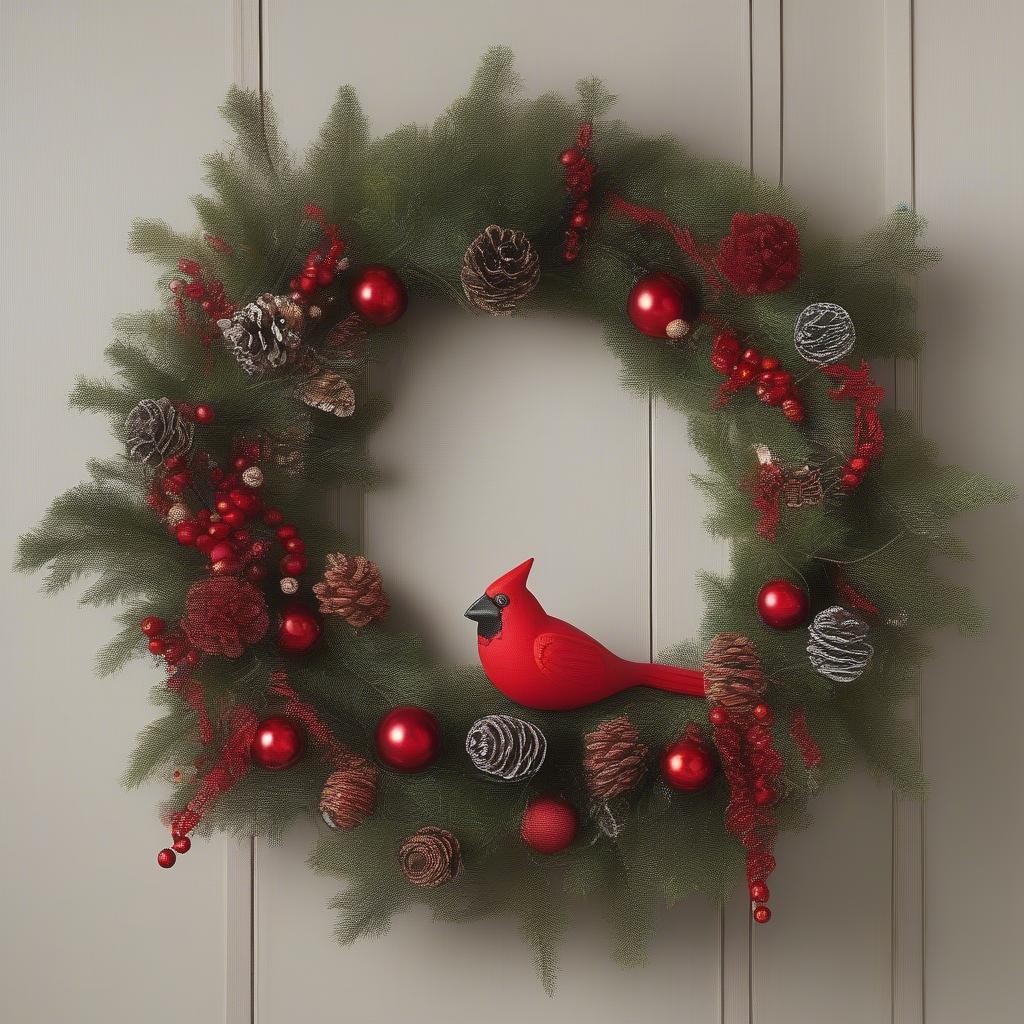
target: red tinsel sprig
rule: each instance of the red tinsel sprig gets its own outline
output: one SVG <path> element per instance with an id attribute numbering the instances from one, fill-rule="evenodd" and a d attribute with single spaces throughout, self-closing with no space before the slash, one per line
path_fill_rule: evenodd
<path id="1" fill-rule="evenodd" d="M 592 188 L 596 165 L 591 159 L 588 152 L 592 141 L 593 127 L 590 122 L 585 122 L 579 127 L 575 146 L 560 153 L 559 160 L 565 170 L 565 184 L 569 199 L 568 222 L 562 254 L 565 262 L 573 262 L 578 258 L 583 237 L 591 222 L 589 194 Z"/>
<path id="2" fill-rule="evenodd" d="M 190 666 L 176 671 L 167 679 L 167 685 L 169 689 L 180 692 L 183 699 L 192 709 L 197 717 L 200 740 L 206 745 L 213 741 L 213 728 L 206 705 L 201 685 L 195 680 L 190 671 Z"/>
<path id="3" fill-rule="evenodd" d="M 347 246 L 341 235 L 339 224 L 328 221 L 322 208 L 316 203 L 307 203 L 303 209 L 304 216 L 318 224 L 321 232 L 321 238 L 317 245 L 308 252 L 302 271 L 289 281 L 293 300 L 300 303 L 309 300 L 317 291 L 333 284 L 336 274 L 347 268 L 349 262 L 342 257 Z"/>
<path id="4" fill-rule="evenodd" d="M 291 686 L 286 671 L 276 671 L 271 675 L 270 693 L 285 700 L 283 714 L 301 723 L 305 729 L 307 734 L 327 755 L 333 762 L 340 762 L 353 753 L 338 740 L 309 703 L 300 698 Z"/>
<path id="5" fill-rule="evenodd" d="M 843 487 L 849 490 L 859 485 L 872 462 L 882 455 L 885 437 L 884 428 L 877 410 L 886 393 L 883 388 L 870 378 L 870 366 L 864 360 L 856 371 L 846 364 L 839 363 L 821 367 L 823 371 L 839 385 L 829 390 L 829 396 L 835 401 L 849 400 L 854 403 L 855 415 L 853 444 L 853 454 L 845 465 L 841 480 Z"/>
<path id="6" fill-rule="evenodd" d="M 820 748 L 811 736 L 807 726 L 804 708 L 798 708 L 793 712 L 790 722 L 789 734 L 797 746 L 806 767 L 811 770 L 821 763 L 822 756 Z"/>
<path id="7" fill-rule="evenodd" d="M 181 258 L 177 267 L 185 279 L 174 279 L 169 284 L 181 334 L 187 334 L 191 327 L 185 302 L 189 300 L 199 304 L 204 315 L 205 322 L 198 332 L 198 339 L 203 346 L 209 348 L 215 338 L 221 335 L 215 324 L 220 319 L 230 318 L 237 308 L 225 293 L 222 281 L 211 275 L 196 259 Z M 207 236 L 221 245 L 227 245 L 221 239 Z M 212 247 L 218 248 L 211 240 Z"/>
<path id="8" fill-rule="evenodd" d="M 834 576 L 834 585 L 837 593 L 843 605 L 863 612 L 871 616 L 880 616 L 880 610 L 877 606 L 850 584 L 843 573 L 841 568 L 837 567 Z"/>
<path id="9" fill-rule="evenodd" d="M 780 500 L 786 476 L 780 466 L 770 461 L 759 465 L 755 477 L 742 483 L 743 489 L 753 494 L 753 506 L 759 514 L 756 530 L 759 536 L 771 542 L 775 542 L 780 518 Z"/>

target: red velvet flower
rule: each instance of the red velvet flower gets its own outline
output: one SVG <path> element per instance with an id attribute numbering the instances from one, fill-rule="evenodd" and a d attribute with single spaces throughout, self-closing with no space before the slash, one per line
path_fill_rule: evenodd
<path id="1" fill-rule="evenodd" d="M 186 607 L 181 626 L 192 645 L 207 654 L 235 658 L 240 656 L 246 646 L 256 643 L 265 636 L 269 627 L 269 616 L 266 601 L 261 591 L 246 581 L 230 576 L 214 576 L 192 584 L 186 596 Z"/>
<path id="2" fill-rule="evenodd" d="M 716 261 L 719 271 L 738 292 L 748 295 L 770 293 L 784 289 L 798 276 L 801 266 L 801 256 L 799 236 L 795 225 L 780 216 L 764 213 L 751 214 L 739 212 L 732 217 L 730 234 L 721 240 Z"/>

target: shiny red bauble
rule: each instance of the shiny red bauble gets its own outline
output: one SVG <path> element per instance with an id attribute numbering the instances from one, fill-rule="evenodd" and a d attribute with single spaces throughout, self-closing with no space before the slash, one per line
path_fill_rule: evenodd
<path id="1" fill-rule="evenodd" d="M 809 600 L 806 591 L 785 579 L 776 579 L 767 582 L 759 591 L 757 599 L 757 611 L 764 624 L 775 630 L 788 630 L 801 626 L 806 622 L 809 606 Z"/>
<path id="2" fill-rule="evenodd" d="M 358 272 L 353 280 L 350 291 L 350 299 L 353 309 L 365 319 L 378 326 L 383 326 L 393 323 L 404 314 L 407 304 L 407 295 L 405 287 L 398 275 L 391 268 L 380 265 L 368 265 Z"/>
<path id="3" fill-rule="evenodd" d="M 397 771 L 414 772 L 424 769 L 435 761 L 440 750 L 441 736 L 440 725 L 434 715 L 420 707 L 409 705 L 396 707 L 382 718 L 378 724 L 375 737 L 377 755 L 385 765 Z"/>
<path id="4" fill-rule="evenodd" d="M 216 418 L 216 413 L 212 406 L 205 404 L 200 404 L 195 407 L 194 413 L 194 417 L 197 422 L 204 425 L 212 424 Z"/>
<path id="5" fill-rule="evenodd" d="M 250 746 L 250 753 L 254 762 L 259 766 L 269 771 L 277 771 L 287 769 L 297 762 L 302 755 L 305 745 L 304 735 L 298 726 L 288 719 L 281 716 L 270 716 L 259 723 L 253 740 Z"/>
<path id="6" fill-rule="evenodd" d="M 767 923 L 771 918 L 771 909 L 767 906 L 762 905 L 756 907 L 753 912 L 753 917 L 754 921 L 760 924 Z"/>
<path id="7" fill-rule="evenodd" d="M 660 759 L 660 769 L 662 777 L 669 786 L 680 791 L 697 791 L 708 785 L 713 779 L 717 769 L 716 761 L 712 753 L 702 741 L 685 737 L 665 747 Z"/>
<path id="8" fill-rule="evenodd" d="M 282 610 L 277 636 L 277 646 L 282 652 L 290 654 L 304 654 L 315 646 L 321 634 L 321 623 L 318 615 L 305 605 L 298 603 L 291 603 Z"/>
<path id="9" fill-rule="evenodd" d="M 176 853 L 171 849 L 165 848 L 160 850 L 157 856 L 157 862 L 160 867 L 165 868 L 169 868 L 173 867 L 176 861 Z"/>
<path id="10" fill-rule="evenodd" d="M 142 620 L 140 625 L 141 631 L 145 636 L 153 638 L 157 637 L 164 633 L 166 629 L 166 621 L 159 617 L 155 616 L 147 616 Z"/>
<path id="11" fill-rule="evenodd" d="M 689 330 L 692 301 L 688 287 L 678 278 L 663 271 L 644 276 L 636 282 L 630 292 L 627 301 L 627 312 L 633 325 L 644 334 L 655 338 L 680 337 Z"/>
<path id="12" fill-rule="evenodd" d="M 568 848 L 574 842 L 578 829 L 578 816 L 574 806 L 559 797 L 543 796 L 533 799 L 528 803 L 521 822 L 520 834 L 524 843 L 537 852 L 544 854 L 555 854 Z"/>
<path id="13" fill-rule="evenodd" d="M 186 835 L 175 839 L 172 845 L 174 851 L 179 854 L 186 854 L 191 848 L 191 839 Z"/>

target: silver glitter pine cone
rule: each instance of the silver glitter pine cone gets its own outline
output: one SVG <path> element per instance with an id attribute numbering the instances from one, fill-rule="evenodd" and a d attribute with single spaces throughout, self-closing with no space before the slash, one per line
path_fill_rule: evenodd
<path id="1" fill-rule="evenodd" d="M 873 647 L 867 639 L 870 627 L 860 616 L 840 606 L 832 606 L 817 614 L 808 629 L 809 638 L 807 648 L 810 663 L 818 673 L 837 683 L 844 684 L 854 682 L 865 671 L 874 653 Z"/>
<path id="2" fill-rule="evenodd" d="M 155 466 L 174 456 L 185 455 L 191 449 L 195 426 L 180 415 L 170 400 L 165 397 L 158 399 L 143 399 L 133 408 L 126 421 L 128 433 L 127 454 L 130 459 Z"/>
<path id="3" fill-rule="evenodd" d="M 854 347 L 856 340 L 855 326 L 848 312 L 840 306 L 833 303 L 819 302 L 806 306 L 798 316 L 794 328 L 794 343 L 797 351 L 806 361 L 819 365 L 829 365 L 841 361 Z"/>
<path id="4" fill-rule="evenodd" d="M 531 242 L 524 232 L 491 224 L 472 241 L 465 254 L 461 276 L 463 290 L 471 303 L 485 312 L 498 316 L 507 316 L 512 314 L 517 304 L 534 290 L 540 279 L 539 257 Z"/>
<path id="5" fill-rule="evenodd" d="M 251 375 L 283 367 L 301 343 L 300 331 L 303 319 L 302 309 L 287 296 L 275 296 L 267 293 L 237 311 L 231 318 L 217 321 L 227 348 L 246 372 Z"/>
<path id="6" fill-rule="evenodd" d="M 469 729 L 466 740 L 466 751 L 475 767 L 486 774 L 508 781 L 518 781 L 530 778 L 540 770 L 547 752 L 547 741 L 541 730 L 531 723 L 511 716 L 495 714 L 478 719 Z"/>

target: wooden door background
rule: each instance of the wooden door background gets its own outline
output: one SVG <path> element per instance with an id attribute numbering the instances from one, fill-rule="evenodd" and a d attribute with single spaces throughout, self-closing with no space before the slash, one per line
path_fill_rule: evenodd
<path id="1" fill-rule="evenodd" d="M 271 90 L 291 143 L 309 141 L 341 82 L 355 85 L 377 130 L 431 118 L 464 87 L 483 49 L 499 41 L 516 49 L 526 90 L 569 89 L 580 75 L 598 73 L 620 97 L 617 116 L 787 183 L 819 219 L 844 232 L 869 227 L 899 203 L 918 204 L 947 258 L 920 286 L 929 347 L 922 365 L 881 367 L 897 403 L 916 412 L 950 458 L 1022 482 L 1018 287 L 1022 272 L 1021 8 L 1012 0 L 654 0 L 574 2 L 215 0 L 2 0 L 4 111 L 2 426 L 5 535 L 14 540 L 56 492 L 78 480 L 85 457 L 111 448 L 102 423 L 66 413 L 62 399 L 77 372 L 99 372 L 110 318 L 151 301 L 151 270 L 122 252 L 131 217 L 151 214 L 190 224 L 189 194 L 202 187 L 198 156 L 221 144 L 216 105 L 229 82 Z M 139 665 L 112 681 L 92 682 L 87 661 L 110 629 L 110 615 L 11 579 L 3 595 L 7 739 L 1 746 L 8 801 L 3 818 L 3 1000 L 13 1022 L 137 1020 L 283 1024 L 314 1018 L 342 1021 L 614 1021 L 666 1015 L 693 1022 L 1008 1022 L 1019 1018 L 1024 836 L 1017 738 L 1022 717 L 1017 618 L 1022 607 L 1019 503 L 973 517 L 964 530 L 979 558 L 957 574 L 976 588 L 992 616 L 985 638 L 940 637 L 918 707 L 932 792 L 925 811 L 863 775 L 817 801 L 815 827 L 780 841 L 772 926 L 753 930 L 741 895 L 721 909 L 695 900 L 664 915 L 648 969 L 627 973 L 609 965 L 599 927 L 582 920 L 567 947 L 557 999 L 543 997 L 512 925 L 438 926 L 416 914 L 400 920 L 389 937 L 341 951 L 331 940 L 330 881 L 310 876 L 303 862 L 311 835 L 300 828 L 283 846 L 202 843 L 171 873 L 156 870 L 155 791 L 125 794 L 115 786 L 155 675 Z M 704 535 L 682 418 L 618 388 L 616 363 L 587 324 L 542 319 L 496 324 L 440 313 L 387 371 L 397 409 L 374 444 L 397 484 L 346 506 L 392 584 L 398 618 L 425 631 L 443 657 L 472 661 L 474 642 L 460 610 L 497 573 L 530 554 L 544 600 L 630 656 L 644 657 L 693 631 L 699 616 L 694 571 L 723 563 L 724 551 Z M 482 504 L 516 509 L 497 535 L 479 527 Z M 481 436 L 470 429 L 499 409 L 510 430 Z"/>

